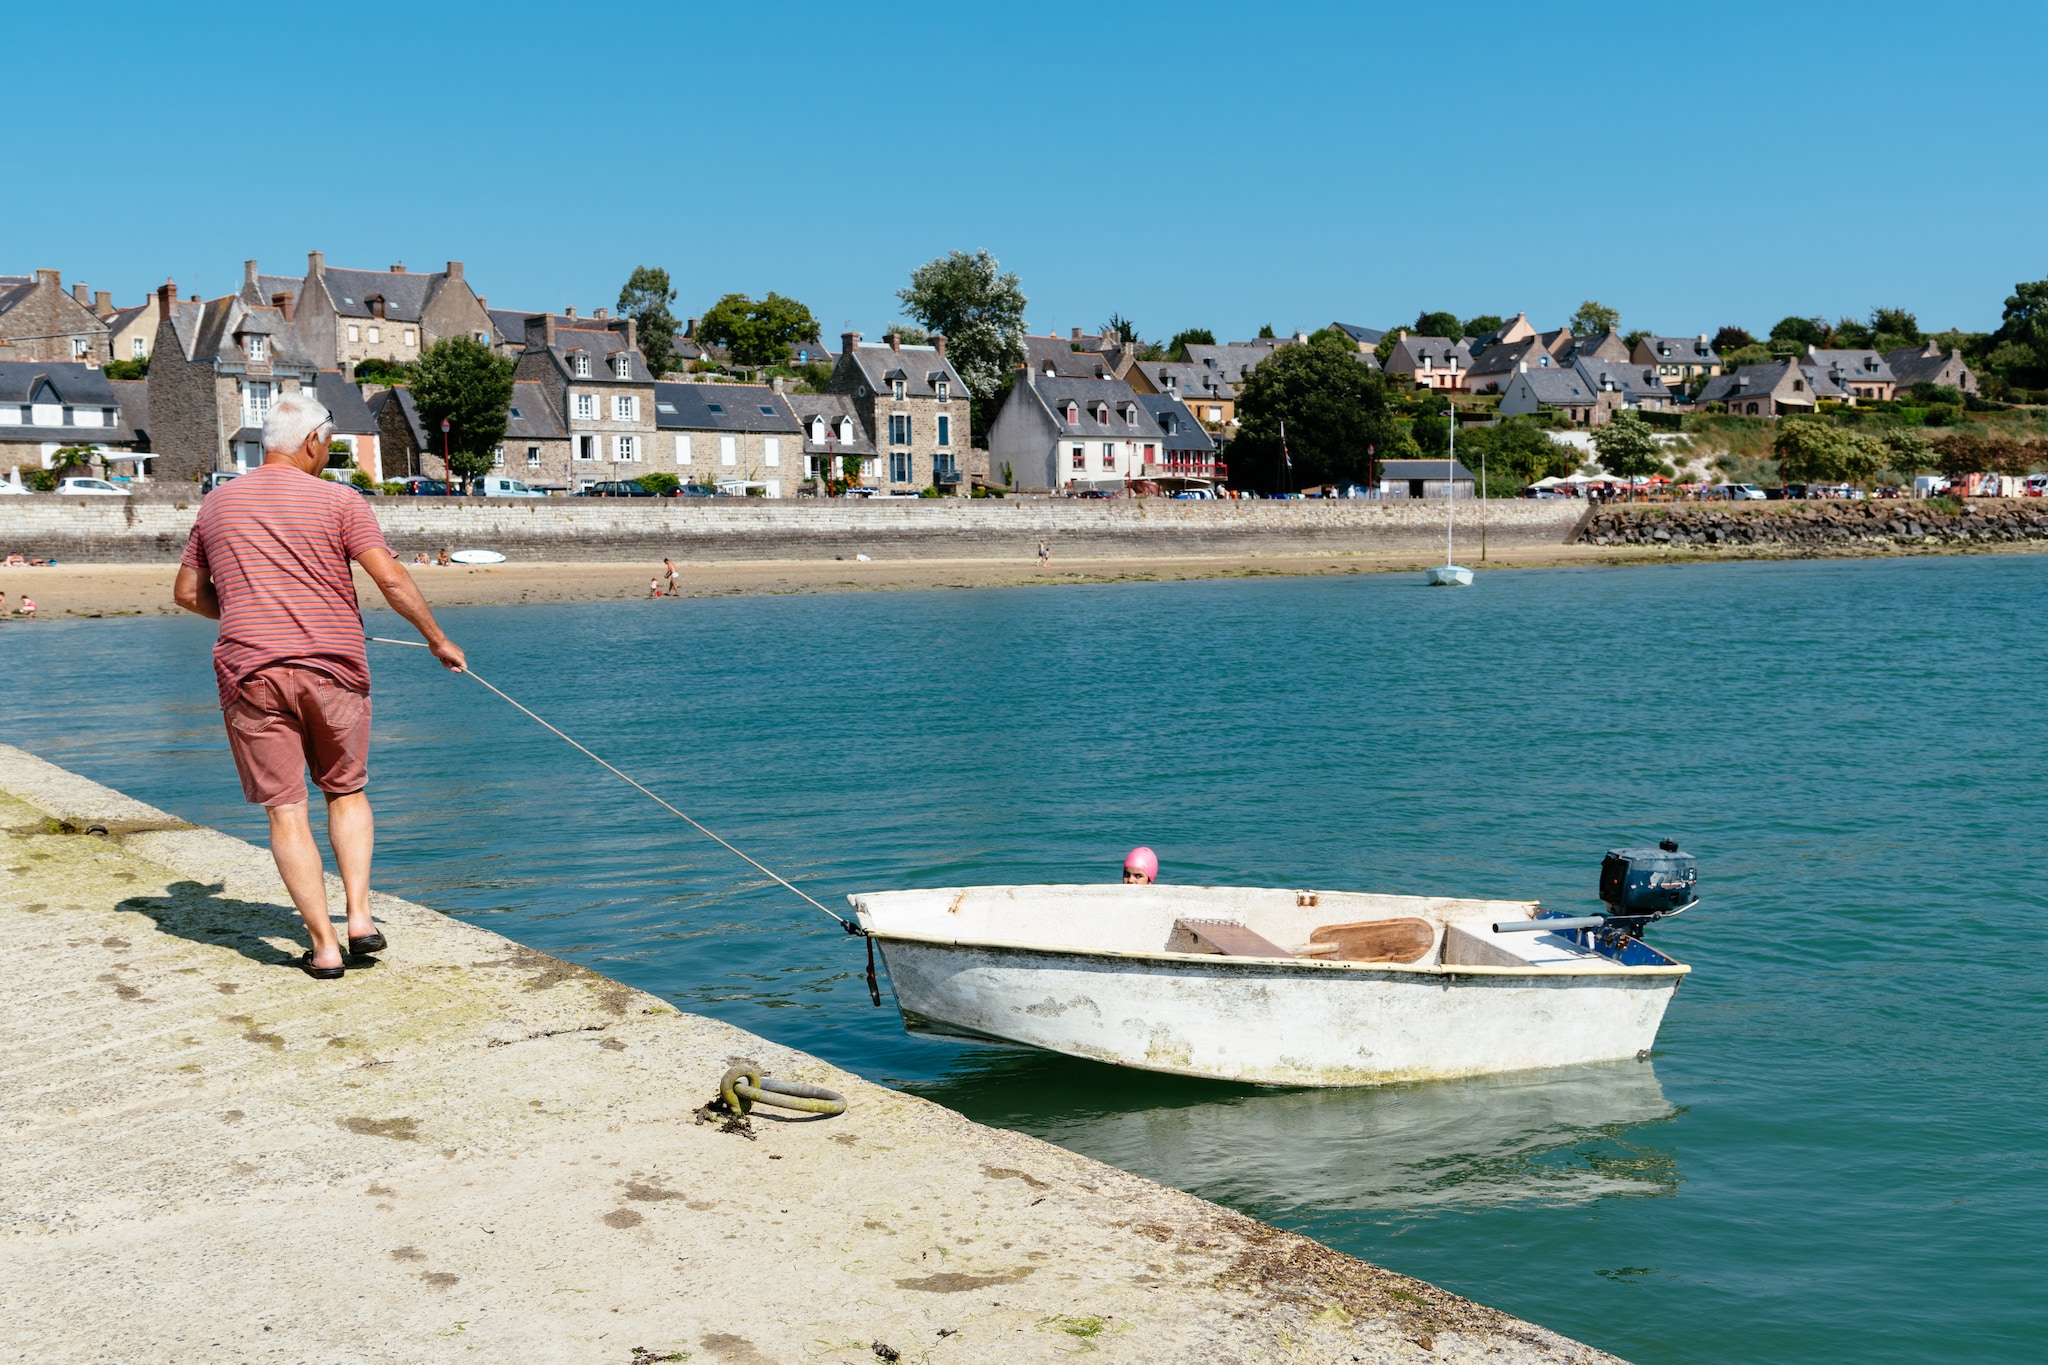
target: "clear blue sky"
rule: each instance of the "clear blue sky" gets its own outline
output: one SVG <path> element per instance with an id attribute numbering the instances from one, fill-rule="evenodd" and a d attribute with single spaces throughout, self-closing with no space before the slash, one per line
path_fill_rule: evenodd
<path id="1" fill-rule="evenodd" d="M 434 267 L 455 256 L 495 307 L 609 306 L 635 263 L 665 265 L 691 314 L 725 291 L 780 292 L 808 302 L 827 332 L 883 330 L 908 270 L 945 250 L 987 248 L 1023 278 L 1032 330 L 1097 324 L 1121 310 L 1153 338 L 1197 324 L 1225 339 L 1345 321 L 1387 327 L 1428 308 L 1561 320 L 1588 296 L 1620 309 L 1624 325 L 1675 334 L 1904 305 L 1928 327 L 1993 328 L 2015 280 L 2048 277 L 2048 195 L 2037 56 L 2048 47 L 2048 12 L 2039 3 L 1965 6 L 1245 5 L 449 5 L 361 3 L 328 7 L 36 5 L 10 15 L 10 176 L 0 203 L 0 273 L 53 265 L 128 304 L 168 276 L 209 296 L 235 287 L 244 257 L 295 275 L 315 246 L 335 265 Z"/>

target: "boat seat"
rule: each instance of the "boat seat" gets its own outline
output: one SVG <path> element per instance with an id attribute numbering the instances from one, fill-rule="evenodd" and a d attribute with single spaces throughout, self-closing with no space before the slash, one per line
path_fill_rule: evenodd
<path id="1" fill-rule="evenodd" d="M 1357 962 L 1415 962 L 1429 952 L 1436 944 L 1436 928 L 1430 921 L 1418 918 L 1397 918 L 1321 926 L 1312 932 L 1305 955 L 1315 959 Z"/>
<path id="2" fill-rule="evenodd" d="M 1200 920 L 1178 919 L 1175 923 L 1166 951 L 1233 956 L 1272 958 L 1291 958 L 1295 955 L 1238 922 L 1221 920 Z"/>

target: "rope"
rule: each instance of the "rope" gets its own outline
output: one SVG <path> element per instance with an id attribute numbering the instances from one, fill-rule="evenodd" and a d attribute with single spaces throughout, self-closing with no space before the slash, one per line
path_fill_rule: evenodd
<path id="1" fill-rule="evenodd" d="M 571 737 L 470 669 L 464 668 L 465 673 L 519 711 L 707 837 L 835 921 L 849 934 L 863 934 L 857 922 L 841 916 L 760 862 L 715 833 Z M 407 647 L 429 648 L 421 642 L 368 637 L 374 642 Z M 869 973 L 871 994 L 875 994 L 872 964 Z"/>

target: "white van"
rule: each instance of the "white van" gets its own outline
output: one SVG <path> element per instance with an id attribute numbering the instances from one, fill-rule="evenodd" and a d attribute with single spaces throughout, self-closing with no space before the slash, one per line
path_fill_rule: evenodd
<path id="1" fill-rule="evenodd" d="M 485 476 L 478 481 L 478 496 L 490 498 L 541 498 L 547 496 L 544 492 L 530 488 L 519 480 L 501 476 Z"/>

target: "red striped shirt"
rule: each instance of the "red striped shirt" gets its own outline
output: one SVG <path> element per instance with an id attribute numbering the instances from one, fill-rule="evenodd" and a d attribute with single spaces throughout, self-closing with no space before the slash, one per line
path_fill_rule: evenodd
<path id="1" fill-rule="evenodd" d="M 211 491 L 203 501 L 180 563 L 211 580 L 222 610 L 214 660 L 223 709 L 234 702 L 244 678 L 274 664 L 292 664 L 321 670 L 349 689 L 368 694 L 370 681 L 362 623 L 350 567 L 352 560 L 371 549 L 388 549 L 375 517 L 358 491 L 281 464 L 265 464 Z"/>

